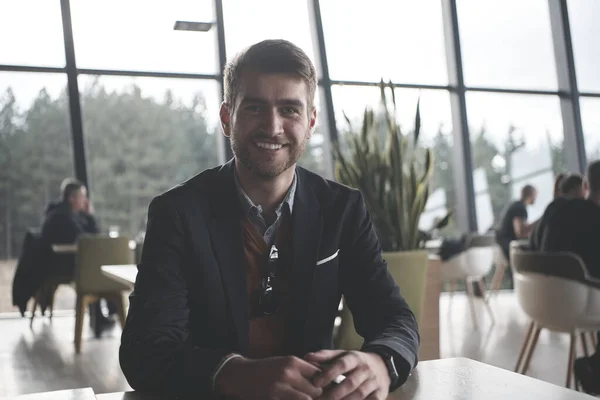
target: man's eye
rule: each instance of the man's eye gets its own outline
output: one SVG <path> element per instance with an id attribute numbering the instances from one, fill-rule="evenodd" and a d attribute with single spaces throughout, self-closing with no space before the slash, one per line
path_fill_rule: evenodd
<path id="1" fill-rule="evenodd" d="M 286 107 L 281 109 L 282 114 L 287 115 L 292 115 L 300 113 L 298 112 L 300 111 L 296 108 L 292 107 Z"/>

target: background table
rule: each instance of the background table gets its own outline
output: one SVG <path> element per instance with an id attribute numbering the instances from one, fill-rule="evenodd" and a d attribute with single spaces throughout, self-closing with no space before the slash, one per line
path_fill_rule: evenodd
<path id="1" fill-rule="evenodd" d="M 136 277 L 138 272 L 136 264 L 124 264 L 122 265 L 105 265 L 101 266 L 101 270 L 105 275 L 122 283 L 129 284 L 135 284 Z"/>

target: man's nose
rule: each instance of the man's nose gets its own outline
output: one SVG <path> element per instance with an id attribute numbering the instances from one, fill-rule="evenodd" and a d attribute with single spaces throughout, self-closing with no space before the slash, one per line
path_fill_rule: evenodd
<path id="1" fill-rule="evenodd" d="M 283 124 L 284 122 L 282 117 L 275 108 L 268 111 L 264 114 L 263 121 L 263 128 L 265 132 L 271 135 L 278 135 L 283 133 Z"/>

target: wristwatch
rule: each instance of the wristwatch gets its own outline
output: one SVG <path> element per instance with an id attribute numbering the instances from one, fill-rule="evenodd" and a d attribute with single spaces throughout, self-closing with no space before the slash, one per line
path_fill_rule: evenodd
<path id="1" fill-rule="evenodd" d="M 400 386 L 403 382 L 400 381 L 400 377 L 394 359 L 394 353 L 390 350 L 384 347 L 374 347 L 364 351 L 366 351 L 374 353 L 380 356 L 384 362 L 388 372 L 390 379 L 390 392 L 393 391 Z"/>
<path id="2" fill-rule="evenodd" d="M 399 377 L 399 375 L 395 365 L 393 356 L 385 354 L 384 356 L 383 354 L 381 355 L 387 368 L 389 374 L 390 380 L 390 387 L 393 388 L 398 381 Z"/>

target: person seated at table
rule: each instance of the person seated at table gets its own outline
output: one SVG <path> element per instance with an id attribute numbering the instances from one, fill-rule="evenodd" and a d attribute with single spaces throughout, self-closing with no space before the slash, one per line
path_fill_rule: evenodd
<path id="1" fill-rule="evenodd" d="M 600 280 L 600 160 L 591 163 L 588 168 L 587 179 L 588 191 L 586 199 L 580 198 L 581 191 L 578 186 L 573 190 L 574 198 L 560 198 L 553 201 L 546 209 L 543 215 L 538 229 L 532 237 L 532 247 L 536 250 L 548 252 L 573 252 L 581 257 L 590 276 Z M 586 392 L 600 394 L 600 351 L 596 352 L 591 358 L 579 358 L 575 363 L 575 373 L 577 378 Z"/>
<path id="2" fill-rule="evenodd" d="M 220 109 L 221 129 L 230 140 L 234 158 L 224 165 L 203 172 L 154 199 L 149 206 L 147 230 L 140 264 L 120 347 L 120 363 L 127 380 L 135 390 L 166 393 L 170 398 L 180 394 L 200 399 L 216 397 L 243 399 L 291 398 L 325 398 L 385 399 L 390 392 L 404 383 L 417 362 L 419 338 L 416 320 L 389 272 L 370 217 L 360 192 L 296 166 L 316 126 L 317 75 L 310 59 L 299 47 L 285 40 L 267 40 L 251 46 L 234 57 L 224 71 L 224 100 Z M 354 317 L 355 329 L 366 340 L 360 351 L 333 350 L 333 329 L 342 293 Z"/>
<path id="3" fill-rule="evenodd" d="M 68 178 L 61 183 L 62 193 L 62 201 L 58 203 L 52 203 L 47 208 L 47 214 L 42 225 L 41 234 L 42 245 L 44 246 L 46 255 L 49 275 L 58 277 L 64 281 L 73 281 L 75 272 L 75 253 L 57 253 L 53 251 L 52 245 L 61 244 L 74 244 L 80 234 L 96 234 L 100 232 L 98 223 L 94 215 L 93 207 L 87 195 L 87 189 L 83 183 L 74 179 Z M 90 305 L 90 323 L 97 337 L 99 337 L 103 329 L 114 324 L 114 317 L 107 318 L 102 314 L 100 301 Z M 109 309 L 116 313 L 116 306 L 109 303 Z"/>
<path id="4" fill-rule="evenodd" d="M 578 198 L 579 199 L 585 199 L 587 194 L 587 183 L 582 175 L 578 174 L 570 174 L 564 178 L 560 185 L 560 195 L 565 198 L 570 199 Z"/>
<path id="5" fill-rule="evenodd" d="M 513 202 L 509 205 L 503 213 L 500 223 L 496 232 L 496 242 L 501 248 L 506 260 L 510 260 L 509 254 L 510 242 L 514 240 L 528 238 L 535 224 L 528 224 L 528 217 L 527 206 L 534 204 L 537 197 L 537 190 L 531 185 L 525 185 L 521 190 L 521 194 L 520 199 Z M 506 273 L 512 282 L 512 275 L 509 268 Z"/>

